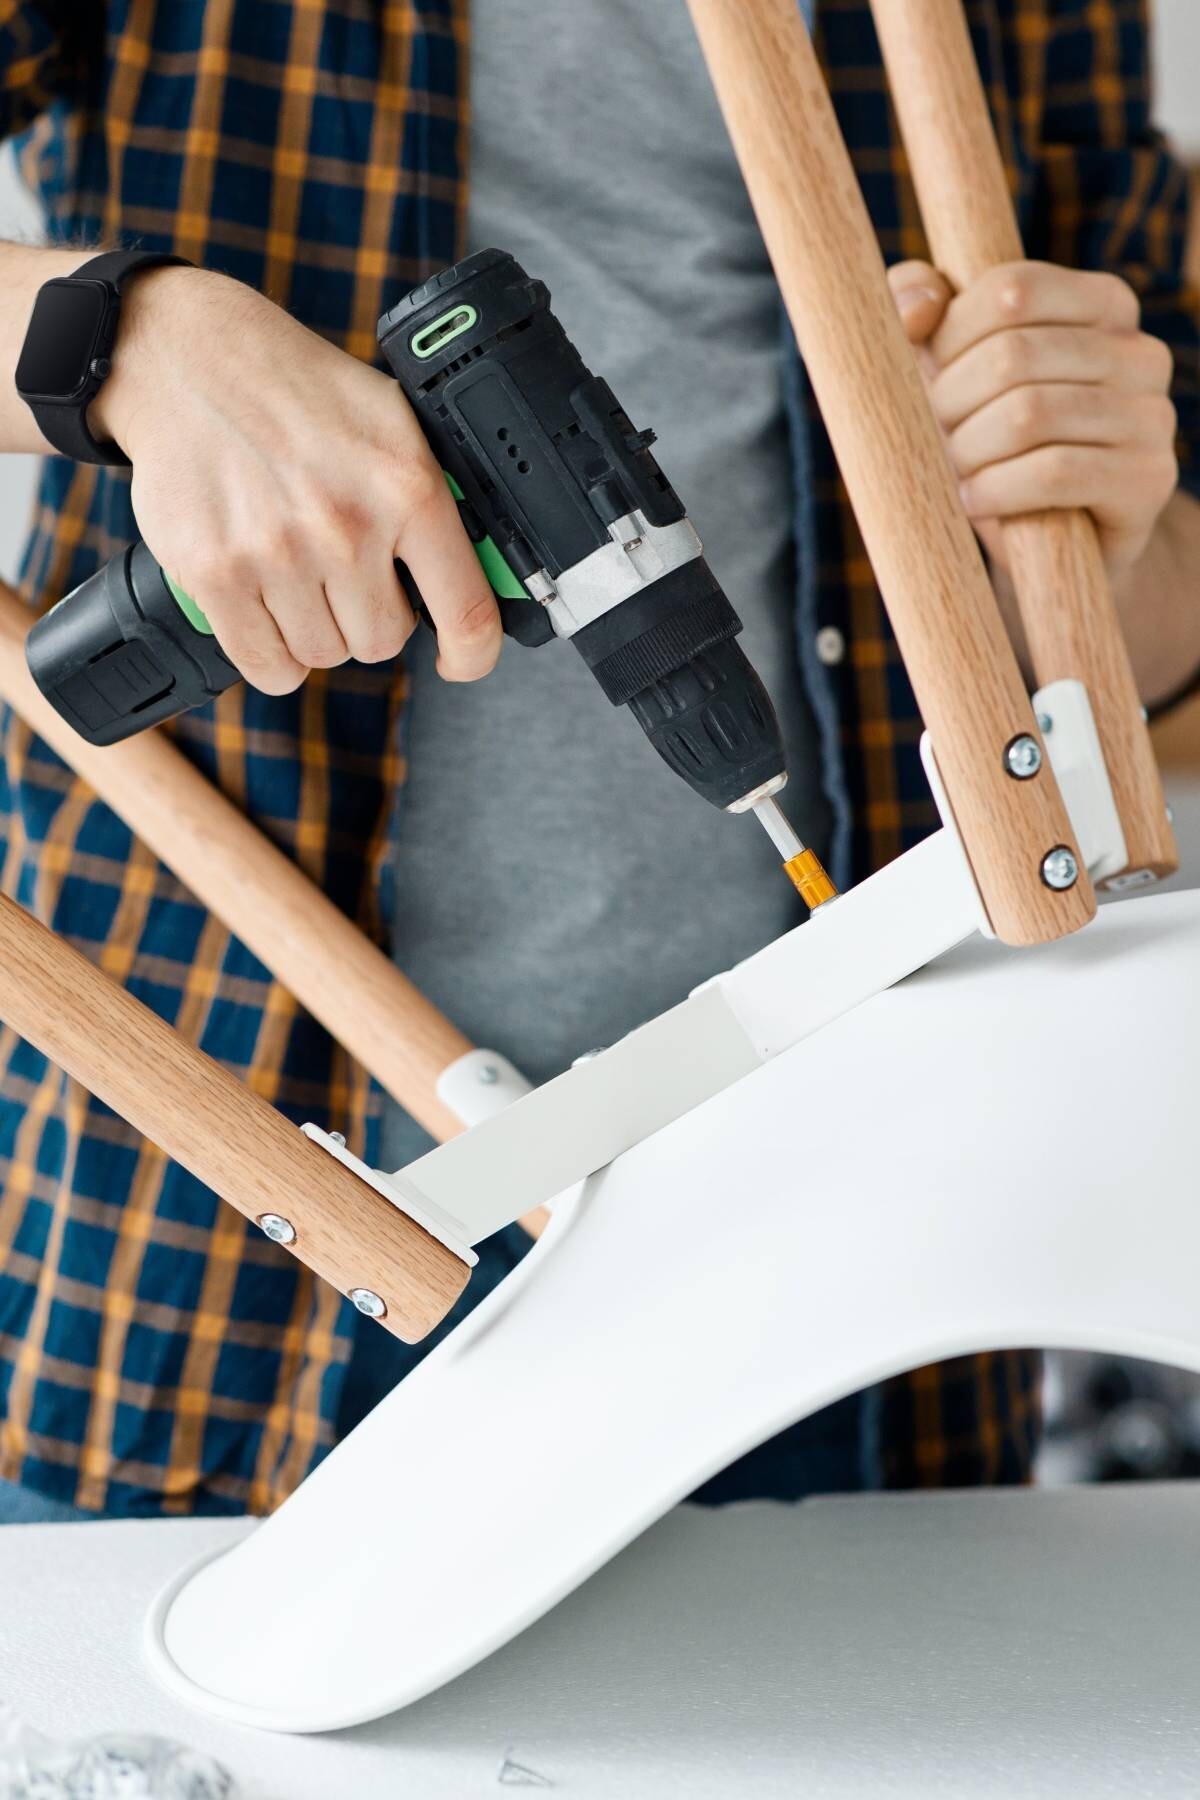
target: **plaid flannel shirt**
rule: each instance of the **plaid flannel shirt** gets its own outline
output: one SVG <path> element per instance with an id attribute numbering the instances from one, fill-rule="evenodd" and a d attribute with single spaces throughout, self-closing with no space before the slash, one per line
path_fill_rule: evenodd
<path id="1" fill-rule="evenodd" d="M 0 135 L 16 136 L 55 240 L 167 248 L 257 286 L 355 356 L 373 358 L 375 317 L 407 287 L 456 256 L 465 206 L 467 0 L 107 0 L 0 0 Z M 354 1320 L 347 1305 L 6 1028 L 0 1036 L 0 1475 L 81 1506 L 122 1513 L 266 1510 L 293 1488 L 329 1446 Z M 380 1101 L 366 1076 L 42 743 L 9 716 L 0 771 L 4 887 L 289 1116 L 335 1125 L 371 1157 Z M 1122 272 L 1142 293 L 1147 324 L 1173 346 L 1184 457 L 1200 442 L 1200 369 L 1195 302 L 1183 289 L 1186 180 L 1150 127 L 1144 0 L 967 0 L 973 31 L 1032 255 Z M 354 666 L 313 674 L 296 695 L 269 699 L 241 685 L 174 728 L 185 752 L 372 935 L 387 938 L 386 868 L 401 768 L 395 747 L 402 669 Z M 836 863 L 843 878 L 865 874 L 919 839 L 935 823 L 918 757 L 918 714 L 821 426 L 794 360 L 798 516 L 818 546 L 818 577 L 796 633 L 837 815 Z M 1019 1479 L 1028 1471 L 1037 1414 L 1037 1356 L 1013 1352 L 962 1359 L 888 1382 L 872 1403 L 885 1480 L 896 1485 Z M 819 36 L 841 120 L 888 259 L 925 252 L 865 0 L 818 0 Z M 136 535 L 126 476 L 49 459 L 23 573 L 31 605 L 56 600 Z M 849 654 L 833 668 L 816 656 L 816 633 L 841 631 Z M 517 1252 L 501 1240 L 488 1253 L 493 1277 Z"/>

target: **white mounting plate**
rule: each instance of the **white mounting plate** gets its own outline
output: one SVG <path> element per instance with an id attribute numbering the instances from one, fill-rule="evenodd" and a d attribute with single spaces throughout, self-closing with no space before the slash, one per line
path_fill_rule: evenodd
<path id="1" fill-rule="evenodd" d="M 990 927 L 947 801 L 927 733 L 920 748 L 944 827 L 756 955 L 701 985 L 687 999 L 535 1091 L 495 1053 L 475 1050 L 446 1071 L 438 1091 L 472 1129 L 389 1175 L 369 1170 L 313 1125 L 304 1130 L 466 1261 L 471 1246 L 590 1175 L 850 1009 L 900 981 L 977 930 L 990 937 Z M 1046 719 L 1054 762 L 1087 864 L 1097 873 L 1125 866 L 1125 845 L 1086 691 L 1079 682 L 1064 681 L 1042 690 L 1034 701 Z M 490 1099 L 478 1083 L 481 1070 L 493 1077 Z"/>
<path id="2" fill-rule="evenodd" d="M 689 997 L 602 1052 L 475 1123 L 472 1128 L 394 1173 L 371 1180 L 373 1186 L 450 1245 L 477 1244 L 535 1206 L 542 1205 L 749 1074 L 762 1063 L 918 968 L 978 929 L 983 915 L 975 885 L 954 832 L 944 828 L 747 960 L 698 987 Z"/>
<path id="3" fill-rule="evenodd" d="M 704 1478 L 793 1420 L 884 1375 L 957 1352 L 1035 1344 L 1101 1349 L 1200 1368 L 1200 1208 L 1195 1203 L 1195 1084 L 1200 1062 L 1200 893 L 1138 899 L 1104 911 L 1086 934 L 1019 954 L 978 940 L 830 1024 L 623 1156 L 586 1186 L 579 1206 L 560 1212 L 527 1260 L 330 1456 L 278 1512 L 229 1554 L 179 1576 L 160 1598 L 147 1624 L 147 1651 L 160 1680 L 195 1707 L 274 1730 L 326 1730 L 381 1715 L 432 1691 L 523 1629 Z"/>

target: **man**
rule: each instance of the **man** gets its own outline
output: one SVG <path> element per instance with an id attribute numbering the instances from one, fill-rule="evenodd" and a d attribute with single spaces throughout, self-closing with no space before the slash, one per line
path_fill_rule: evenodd
<path id="1" fill-rule="evenodd" d="M 203 266 L 146 268 L 130 278 L 112 367 L 87 424 L 130 456 L 134 474 L 51 460 L 24 574 L 32 601 L 53 601 L 138 532 L 202 606 L 250 682 L 176 728 L 183 749 L 296 857 L 463 1027 L 542 1079 L 793 924 L 792 903 L 760 835 L 689 798 L 567 652 L 502 647 L 496 613 L 445 489 L 394 383 L 373 367 L 375 317 L 409 285 L 466 250 L 498 242 L 549 283 L 560 318 L 639 423 L 658 429 L 662 464 L 690 507 L 783 717 L 791 758 L 790 813 L 846 882 L 892 857 L 932 825 L 912 698 L 780 311 L 777 290 L 680 0 L 545 5 L 535 0 L 345 0 L 292 5 L 0 0 L 0 127 L 18 133 L 57 247 L 0 249 L 0 447 L 46 447 L 10 380 L 39 287 L 104 246 L 135 243 Z M 1200 439 L 1198 320 L 1180 273 L 1187 190 L 1146 116 L 1146 21 L 1132 3 L 973 0 L 970 10 L 1036 262 L 995 273 L 955 300 L 927 263 L 891 125 L 866 4 L 821 0 L 817 23 L 840 111 L 971 512 L 1005 589 L 998 518 L 1047 505 L 1094 511 L 1148 702 L 1166 701 L 1200 668 L 1200 613 L 1192 594 L 1200 514 L 1175 459 Z M 350 1309 L 9 1033 L 4 1036 L 0 1221 L 0 1502 L 8 1516 L 259 1510 L 274 1504 L 412 1359 L 371 1326 L 357 1334 Z M 328 1121 L 388 1167 L 426 1147 L 413 1125 L 379 1099 L 307 1017 L 20 725 L 6 731 L 7 886 L 288 1113 Z M 888 1483 L 1021 1479 L 1037 1424 L 1034 1355 L 968 1358 L 843 1402 L 728 1471 L 706 1497 Z M 411 565 L 439 627 L 419 635 L 391 564 Z M 521 1254 L 515 1228 L 489 1244 L 476 1295 Z"/>

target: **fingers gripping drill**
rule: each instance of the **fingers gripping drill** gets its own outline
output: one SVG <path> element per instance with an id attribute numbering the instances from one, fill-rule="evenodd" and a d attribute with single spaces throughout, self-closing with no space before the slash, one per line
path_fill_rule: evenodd
<path id="1" fill-rule="evenodd" d="M 605 381 L 590 372 L 550 309 L 548 290 L 506 253 L 486 249 L 415 288 L 379 322 L 380 345 L 444 470 L 495 596 L 506 633 L 526 646 L 569 638 L 612 703 L 627 706 L 660 756 L 695 791 L 726 812 L 755 811 L 807 905 L 819 906 L 835 892 L 817 857 L 799 841 L 774 799 L 786 782 L 785 754 L 773 704 L 737 641 L 742 623 L 709 568 L 699 536 L 652 454 L 653 432 L 636 431 Z M 111 744 L 212 698 L 240 679 L 196 603 L 160 568 L 145 545 L 137 543 L 61 601 L 29 632 L 29 670 L 46 698 L 77 732 L 94 744 Z M 413 601 L 421 604 L 405 569 L 399 570 Z"/>

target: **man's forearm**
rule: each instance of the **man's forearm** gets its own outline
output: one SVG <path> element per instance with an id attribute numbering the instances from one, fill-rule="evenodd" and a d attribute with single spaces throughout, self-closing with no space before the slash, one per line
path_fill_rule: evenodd
<path id="1" fill-rule="evenodd" d="M 1200 670 L 1200 501 L 1179 491 L 1168 504 L 1141 559 L 1117 589 L 1117 601 L 1142 699 L 1152 707 L 1179 692 Z"/>
<path id="2" fill-rule="evenodd" d="M 59 249 L 0 243 L 0 453 L 23 452 L 45 452 L 50 448 L 38 428 L 28 407 L 19 397 L 14 386 L 15 371 L 39 289 L 48 280 L 73 273 L 92 254 L 83 250 Z"/>
<path id="3" fill-rule="evenodd" d="M 1185 493 L 1177 493 L 1168 503 L 1140 560 L 1114 591 L 1141 698 L 1151 708 L 1182 690 L 1200 670 L 1200 503 Z M 1030 687 L 1036 685 L 1012 584 L 1006 571 L 992 564 L 993 581 L 1004 617 Z"/>

